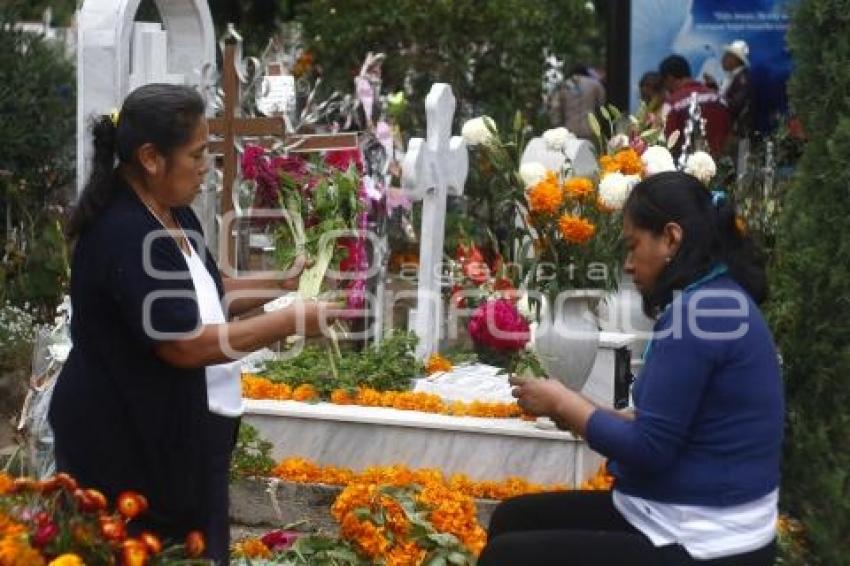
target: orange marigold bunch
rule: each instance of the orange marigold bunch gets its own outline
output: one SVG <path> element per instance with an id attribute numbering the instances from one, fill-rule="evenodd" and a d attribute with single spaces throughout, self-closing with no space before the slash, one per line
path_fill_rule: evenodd
<path id="1" fill-rule="evenodd" d="M 594 491 L 599 490 L 604 491 L 609 490 L 613 487 L 614 479 L 608 472 L 604 464 L 603 464 L 594 476 L 585 481 L 581 484 L 580 489 L 585 490 Z"/>
<path id="2" fill-rule="evenodd" d="M 453 534 L 476 555 L 480 553 L 486 542 L 486 533 L 477 520 L 477 510 L 473 498 L 468 495 L 453 491 L 443 482 L 430 482 L 425 484 L 423 489 L 417 497 L 418 502 L 432 509 L 429 518 L 435 529 L 441 532 Z"/>
<path id="3" fill-rule="evenodd" d="M 295 388 L 292 394 L 292 399 L 301 402 L 314 401 L 319 398 L 319 394 L 313 386 L 309 384 L 302 384 Z"/>
<path id="4" fill-rule="evenodd" d="M 45 561 L 40 552 L 30 546 L 25 535 L 19 535 L 15 536 L 8 536 L 0 539 L 0 563 L 4 566 L 45 566 Z"/>
<path id="5" fill-rule="evenodd" d="M 12 477 L 5 473 L 0 473 L 0 496 L 5 495 L 12 492 L 14 488 L 14 481 Z"/>
<path id="6" fill-rule="evenodd" d="M 436 353 L 429 357 L 425 365 L 425 370 L 426 374 L 431 375 L 438 372 L 447 372 L 452 370 L 453 366 L 452 362 L 448 359 Z"/>
<path id="7" fill-rule="evenodd" d="M 253 538 L 249 538 L 234 545 L 233 552 L 235 556 L 249 559 L 267 559 L 272 557 L 272 551 L 259 539 Z"/>
<path id="8" fill-rule="evenodd" d="M 292 397 L 292 391 L 291 387 L 285 384 L 277 384 L 265 378 L 251 374 L 242 374 L 242 385 L 243 397 L 253 399 L 290 400 Z"/>
<path id="9" fill-rule="evenodd" d="M 574 177 L 567 179 L 564 183 L 564 192 L 566 193 L 567 197 L 576 200 L 584 200 L 593 195 L 595 188 L 593 182 L 589 179 L 585 177 Z"/>
<path id="10" fill-rule="evenodd" d="M 527 197 L 529 209 L 532 213 L 539 214 L 555 215 L 559 212 L 564 202 L 565 194 L 554 172 L 549 171 L 544 178 L 528 190 Z"/>
<path id="11" fill-rule="evenodd" d="M 355 404 L 356 400 L 349 390 L 345 389 L 337 389 L 332 392 L 330 398 L 331 403 L 342 405 L 350 405 Z"/>
<path id="12" fill-rule="evenodd" d="M 606 155 L 599 158 L 599 166 L 603 175 L 609 173 L 619 172 L 625 175 L 642 175 L 644 170 L 640 156 L 633 148 L 628 148 L 618 151 L 614 156 Z"/>
<path id="13" fill-rule="evenodd" d="M 619 151 L 615 156 L 618 163 L 620 172 L 625 175 L 643 175 L 643 164 L 640 156 L 633 148 L 627 148 Z"/>
<path id="14" fill-rule="evenodd" d="M 559 229 L 562 236 L 567 242 L 580 245 L 586 243 L 594 236 L 596 229 L 594 225 L 586 219 L 573 215 L 565 214 L 559 220 Z"/>
<path id="15" fill-rule="evenodd" d="M 388 391 L 382 392 L 368 388 L 359 388 L 355 391 L 340 388 L 331 392 L 330 401 L 335 404 L 390 408 L 456 416 L 491 418 L 516 418 L 522 416 L 522 411 L 516 403 L 494 403 L 475 401 L 469 403 L 457 401 L 453 402 L 446 402 L 436 395 L 422 392 L 406 391 Z M 306 384 L 296 387 L 294 391 L 287 384 L 277 384 L 267 379 L 249 374 L 242 374 L 243 397 L 258 400 L 294 400 L 304 402 L 316 401 L 320 396 L 313 386 Z M 0 490 L 2 487 L 2 478 L 0 478 Z"/>
<path id="16" fill-rule="evenodd" d="M 314 463 L 302 458 L 287 458 L 282 461 L 272 470 L 272 474 L 276 477 L 289 481 L 299 483 L 320 483 L 320 479 L 322 475 L 320 467 Z"/>

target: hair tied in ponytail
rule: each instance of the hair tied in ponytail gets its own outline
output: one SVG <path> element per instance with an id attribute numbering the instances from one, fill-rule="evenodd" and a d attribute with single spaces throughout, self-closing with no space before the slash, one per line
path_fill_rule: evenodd
<path id="1" fill-rule="evenodd" d="M 719 208 L 725 204 L 727 200 L 727 192 L 719 190 L 715 190 L 711 192 L 712 205 L 716 208 Z"/>

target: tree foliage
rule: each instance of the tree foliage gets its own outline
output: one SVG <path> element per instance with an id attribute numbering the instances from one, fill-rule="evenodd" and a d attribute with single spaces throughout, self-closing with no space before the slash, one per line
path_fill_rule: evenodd
<path id="1" fill-rule="evenodd" d="M 15 233 L 3 232 L 4 261 L 0 268 L 1 296 L 16 301 L 30 300 L 52 311 L 66 275 L 64 244 L 56 214 L 51 212 L 50 204 L 62 204 L 73 179 L 74 164 L 75 98 L 75 74 L 73 64 L 61 49 L 36 35 L 15 30 L 9 23 L 20 21 L 20 4 L 0 8 L 0 112 L 4 116 L 0 123 L 0 168 L 4 173 L 0 180 L 0 211 L 4 220 L 8 220 Z"/>
<path id="2" fill-rule="evenodd" d="M 792 513 L 803 520 L 815 559 L 824 564 L 850 564 L 850 405 L 850 262 L 850 222 L 850 169 L 847 164 L 850 157 L 850 74 L 846 61 L 850 60 L 850 0 L 802 0 L 796 10 L 788 40 L 796 63 L 790 86 L 793 108 L 802 121 L 809 138 L 794 181 L 786 198 L 773 269 L 774 293 L 771 316 L 784 360 L 788 410 L 788 425 L 783 482 L 783 500 Z"/>
<path id="3" fill-rule="evenodd" d="M 499 125 L 508 125 L 518 109 L 532 119 L 540 110 L 544 55 L 547 50 L 573 62 L 601 58 L 602 41 L 595 13 L 581 0 L 542 0 L 534 2 L 523 0 L 438 0 L 427 2 L 412 0 L 379 1 L 351 0 L 316 0 L 299 6 L 298 19 L 303 22 L 305 39 L 324 71 L 323 77 L 328 87 L 345 93 L 352 90 L 352 81 L 368 51 L 387 53 L 383 68 L 384 92 L 396 91 L 408 86 L 417 133 L 421 133 L 425 99 L 433 82 L 445 82 L 451 84 L 464 118 L 480 113 L 491 115 Z"/>

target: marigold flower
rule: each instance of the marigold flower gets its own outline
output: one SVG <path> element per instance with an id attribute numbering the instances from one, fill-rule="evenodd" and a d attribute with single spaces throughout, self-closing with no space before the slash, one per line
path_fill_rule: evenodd
<path id="1" fill-rule="evenodd" d="M 204 537 L 199 531 L 192 531 L 187 536 L 185 540 L 185 546 L 188 557 L 193 558 L 198 558 L 202 556 L 206 548 Z"/>
<path id="2" fill-rule="evenodd" d="M 8 536 L 0 540 L 0 563 L 4 566 L 44 566 L 45 560 L 37 550 L 29 546 L 24 536 Z"/>
<path id="3" fill-rule="evenodd" d="M 318 393 L 312 385 L 308 384 L 302 384 L 295 388 L 292 394 L 292 399 L 301 402 L 313 401 L 318 399 Z"/>
<path id="4" fill-rule="evenodd" d="M 543 179 L 529 189 L 527 193 L 527 200 L 529 205 L 529 209 L 532 213 L 554 215 L 558 213 L 564 201 L 564 192 L 554 172 L 549 171 Z"/>
<path id="5" fill-rule="evenodd" d="M 143 513 L 148 509 L 148 503 L 145 497 L 140 494 L 133 492 L 123 492 L 118 497 L 116 505 L 116 511 L 127 519 L 131 520 Z"/>
<path id="6" fill-rule="evenodd" d="M 337 389 L 332 392 L 330 398 L 331 403 L 342 405 L 349 405 L 354 404 L 355 399 L 354 399 L 349 391 L 344 389 Z"/>
<path id="7" fill-rule="evenodd" d="M 15 486 L 14 481 L 9 475 L 4 473 L 0 473 L 0 495 L 5 495 L 10 493 L 13 491 Z"/>
<path id="8" fill-rule="evenodd" d="M 125 566 L 146 566 L 150 556 L 147 546 L 141 541 L 133 539 L 124 540 L 121 546 L 122 564 Z"/>
<path id="9" fill-rule="evenodd" d="M 583 244 L 587 242 L 594 236 L 596 229 L 592 223 L 583 218 L 572 215 L 563 215 L 559 220 L 559 229 L 562 236 L 567 242 L 575 244 Z"/>
<path id="10" fill-rule="evenodd" d="M 255 538 L 250 538 L 234 545 L 234 556 L 250 559 L 267 559 L 272 557 L 272 553 L 268 547 L 260 540 Z"/>
<path id="11" fill-rule="evenodd" d="M 618 161 L 613 157 L 608 155 L 604 155 L 599 158 L 599 168 L 603 174 L 608 173 L 620 172 L 620 165 Z"/>
<path id="12" fill-rule="evenodd" d="M 579 200 L 584 200 L 594 193 L 595 188 L 593 182 L 589 179 L 585 177 L 573 177 L 564 181 L 564 190 L 568 198 Z"/>
<path id="13" fill-rule="evenodd" d="M 425 370 L 426 374 L 431 375 L 438 372 L 449 372 L 453 367 L 452 362 L 448 359 L 436 353 L 429 357 L 425 365 Z"/>
<path id="14" fill-rule="evenodd" d="M 625 175 L 641 175 L 643 172 L 643 163 L 639 154 L 633 148 L 627 148 L 619 151 L 615 156 L 616 161 L 618 165 L 618 170 Z"/>
<path id="15" fill-rule="evenodd" d="M 67 553 L 59 556 L 54 559 L 50 562 L 48 566 L 85 566 L 84 562 L 78 555 L 71 553 Z"/>

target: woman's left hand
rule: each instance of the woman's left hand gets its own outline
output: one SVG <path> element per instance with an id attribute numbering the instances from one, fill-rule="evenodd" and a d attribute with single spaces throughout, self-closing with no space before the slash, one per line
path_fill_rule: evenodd
<path id="1" fill-rule="evenodd" d="M 288 278 L 276 280 L 276 286 L 282 290 L 287 291 L 294 291 L 298 289 L 301 275 L 302 275 L 304 270 L 313 266 L 313 260 L 302 254 L 297 256 L 292 265 L 288 268 L 286 274 Z"/>
<path id="2" fill-rule="evenodd" d="M 564 399 L 571 393 L 561 382 L 553 379 L 546 379 L 512 376 L 509 381 L 513 387 L 512 395 L 517 398 L 518 405 L 526 412 L 535 415 L 548 416 L 552 417 L 557 416 L 558 411 Z"/>

